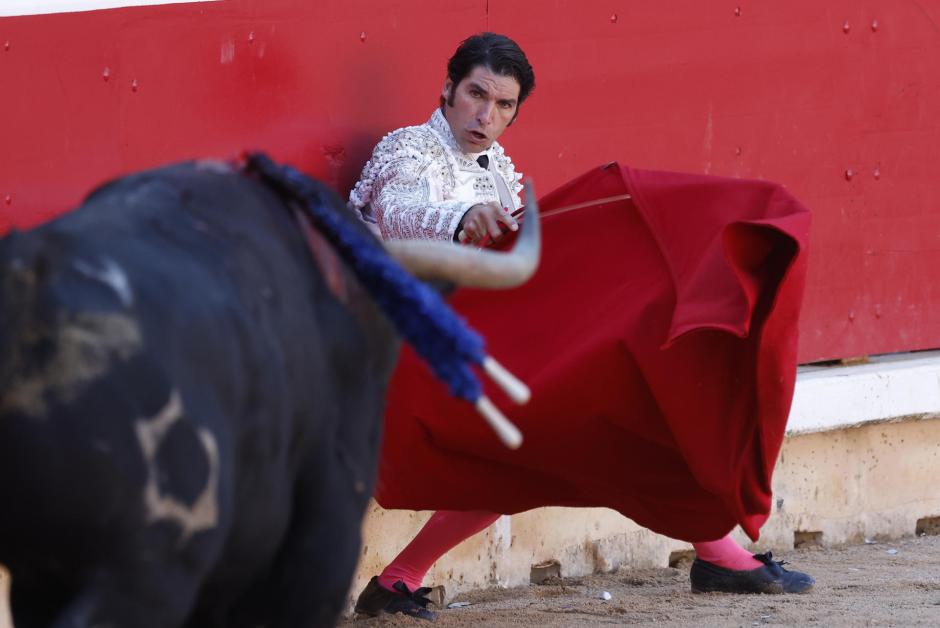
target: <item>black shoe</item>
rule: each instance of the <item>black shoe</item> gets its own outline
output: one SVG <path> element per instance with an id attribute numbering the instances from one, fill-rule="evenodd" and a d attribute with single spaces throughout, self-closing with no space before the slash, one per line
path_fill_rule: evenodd
<path id="1" fill-rule="evenodd" d="M 400 580 L 393 585 L 395 591 L 390 591 L 379 584 L 378 577 L 373 577 L 358 598 L 354 609 L 356 613 L 372 616 L 387 614 L 401 613 L 413 617 L 430 621 L 436 620 L 436 614 L 426 608 L 430 601 L 426 596 L 432 589 L 422 587 L 413 592 Z"/>
<path id="2" fill-rule="evenodd" d="M 763 554 L 755 554 L 754 558 L 762 562 L 763 566 L 750 570 L 735 570 L 727 569 L 706 561 L 696 558 L 690 570 L 691 587 L 692 593 L 720 592 L 733 593 L 764 593 L 773 594 L 806 592 L 813 587 L 815 580 L 807 574 L 794 571 L 789 571 L 783 568 L 784 561 L 773 561 L 771 551 Z"/>

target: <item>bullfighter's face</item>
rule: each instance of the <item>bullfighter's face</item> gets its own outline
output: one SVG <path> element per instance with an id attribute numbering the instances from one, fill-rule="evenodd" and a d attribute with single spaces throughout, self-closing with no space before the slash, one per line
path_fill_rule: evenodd
<path id="1" fill-rule="evenodd" d="M 463 151 L 469 153 L 479 153 L 489 148 L 494 141 L 498 139 L 514 118 L 517 110 L 520 86 L 515 78 L 498 74 L 484 66 L 477 66 L 455 86 L 450 79 L 446 79 L 442 92 L 445 102 L 444 115 L 456 140 Z"/>

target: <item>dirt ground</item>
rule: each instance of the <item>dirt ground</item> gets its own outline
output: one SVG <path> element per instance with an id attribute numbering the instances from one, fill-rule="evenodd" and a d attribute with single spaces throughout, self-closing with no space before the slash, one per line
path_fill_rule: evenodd
<path id="1" fill-rule="evenodd" d="M 793 563 L 787 566 L 812 574 L 818 582 L 811 592 L 799 595 L 762 595 L 692 594 L 689 589 L 688 567 L 622 571 L 612 574 L 566 579 L 514 589 L 485 589 L 458 596 L 455 602 L 470 602 L 469 606 L 441 610 L 436 626 L 538 627 L 549 628 L 606 625 L 654 626 L 661 628 L 676 626 L 940 626 L 940 535 L 838 548 L 812 548 L 775 556 Z M 370 628 L 374 626 L 428 626 L 426 622 L 408 618 L 387 616 L 381 618 L 349 619 L 341 625 L 345 628 Z M 609 602 L 599 598 L 604 591 L 611 593 Z"/>
<path id="2" fill-rule="evenodd" d="M 790 552 L 784 557 L 793 567 L 813 574 L 818 583 L 810 593 L 789 596 L 708 594 L 698 596 L 689 592 L 688 567 L 621 571 L 617 573 L 579 578 L 559 579 L 545 584 L 513 589 L 484 589 L 459 596 L 455 602 L 469 602 L 470 606 L 441 610 L 436 626 L 524 627 L 552 628 L 603 625 L 655 626 L 659 628 L 687 626 L 940 626 L 940 535 L 832 549 L 817 548 Z M 344 628 L 362 628 L 404 626 L 429 626 L 426 622 L 398 616 L 349 620 L 340 624 Z M 7 628 L 4 590 L 7 583 L 0 571 L 0 628 Z M 600 598 L 604 590 L 611 595 L 609 602 Z"/>

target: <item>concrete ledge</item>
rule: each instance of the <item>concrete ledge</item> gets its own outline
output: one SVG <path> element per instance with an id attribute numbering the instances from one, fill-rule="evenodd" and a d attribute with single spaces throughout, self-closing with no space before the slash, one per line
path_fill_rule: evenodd
<path id="1" fill-rule="evenodd" d="M 807 366 L 799 369 L 788 425 L 788 434 L 835 429 L 876 421 L 892 420 L 909 417 L 940 415 L 940 350 L 909 354 L 895 354 L 875 357 L 867 364 L 851 366 Z"/>

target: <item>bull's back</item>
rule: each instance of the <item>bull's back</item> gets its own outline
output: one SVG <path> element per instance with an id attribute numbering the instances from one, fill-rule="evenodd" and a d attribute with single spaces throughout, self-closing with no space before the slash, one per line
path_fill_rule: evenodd
<path id="1" fill-rule="evenodd" d="M 0 343 L 0 499 L 9 513 L 0 524 L 0 562 L 36 565 L 37 552 L 77 561 L 104 561 L 141 550 L 135 529 L 157 530 L 149 542 L 167 553 L 187 543 L 204 559 L 240 565 L 217 576 L 233 582 L 246 581 L 273 556 L 293 510 L 293 477 L 319 443 L 332 442 L 344 427 L 333 420 L 344 395 L 380 395 L 395 354 L 389 331 L 352 287 L 351 302 L 340 303 L 317 269 L 286 205 L 265 187 L 225 168 L 187 164 L 122 179 L 95 192 L 79 210 L 28 234 L 15 234 L 0 244 L 3 273 Z M 360 446 L 373 452 L 362 473 L 374 476 L 374 441 Z M 63 528 L 69 529 L 69 537 L 56 546 Z"/>

